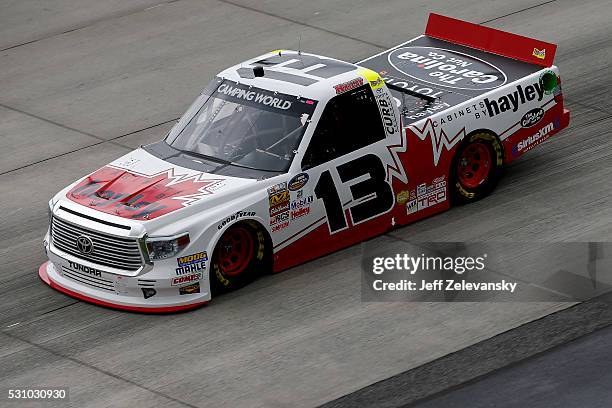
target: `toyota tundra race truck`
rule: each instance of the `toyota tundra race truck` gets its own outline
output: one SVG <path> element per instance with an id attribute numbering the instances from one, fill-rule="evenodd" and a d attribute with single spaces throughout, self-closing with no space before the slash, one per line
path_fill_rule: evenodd
<path id="1" fill-rule="evenodd" d="M 483 198 L 493 190 L 504 167 L 569 125 L 569 113 L 564 107 L 558 68 L 552 64 L 556 45 L 437 15 L 431 14 L 425 34 L 356 64 L 302 52 L 277 50 L 228 68 L 215 77 L 163 140 L 139 148 L 66 187 L 49 201 L 50 226 L 43 243 L 49 260 L 38 269 L 41 280 L 65 294 L 100 305 L 133 311 L 164 312 L 194 308 L 211 300 L 211 293 L 239 288 L 266 271 L 279 271 L 445 210 Z"/>

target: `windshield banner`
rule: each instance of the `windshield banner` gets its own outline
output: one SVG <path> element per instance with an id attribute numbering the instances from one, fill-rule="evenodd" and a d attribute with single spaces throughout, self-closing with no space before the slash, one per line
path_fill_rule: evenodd
<path id="1" fill-rule="evenodd" d="M 307 112 L 311 115 L 315 108 L 317 102 L 313 100 L 270 91 L 227 81 L 223 81 L 217 88 L 213 96 L 241 104 L 250 105 L 262 109 L 287 114 L 300 115 Z"/>

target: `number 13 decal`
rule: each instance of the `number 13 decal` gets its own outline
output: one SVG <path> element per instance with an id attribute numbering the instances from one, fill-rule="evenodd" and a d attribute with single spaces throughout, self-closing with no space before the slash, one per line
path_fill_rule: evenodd
<path id="1" fill-rule="evenodd" d="M 352 221 L 355 225 L 384 213 L 391 209 L 394 203 L 394 197 L 391 187 L 386 181 L 386 174 L 384 166 L 379 157 L 371 153 L 338 166 L 337 170 L 343 184 L 368 174 L 369 178 L 351 185 L 350 189 L 354 201 L 365 200 L 353 205 L 349 209 Z M 330 232 L 334 233 L 347 228 L 347 222 L 340 198 L 332 177 L 330 171 L 326 170 L 321 175 L 314 190 L 317 198 L 322 200 L 326 211 Z"/>

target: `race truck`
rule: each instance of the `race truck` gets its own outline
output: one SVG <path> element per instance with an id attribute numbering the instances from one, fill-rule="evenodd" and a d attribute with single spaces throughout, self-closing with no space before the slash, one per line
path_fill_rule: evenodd
<path id="1" fill-rule="evenodd" d="M 211 295 L 243 286 L 264 272 L 277 272 L 459 205 L 479 200 L 491 192 L 499 180 L 502 168 L 568 126 L 570 113 L 564 108 L 559 72 L 553 61 L 556 45 L 439 15 L 431 14 L 425 34 L 355 64 L 299 51 L 277 50 L 241 63 L 218 73 L 162 141 L 140 147 L 59 191 L 49 202 L 50 226 L 43 243 L 49 260 L 38 269 L 41 280 L 67 295 L 108 307 L 145 312 L 168 312 L 197 307 L 211 300 Z"/>

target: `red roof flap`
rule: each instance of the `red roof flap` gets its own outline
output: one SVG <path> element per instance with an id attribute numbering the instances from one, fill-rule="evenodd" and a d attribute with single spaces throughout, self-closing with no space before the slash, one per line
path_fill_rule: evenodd
<path id="1" fill-rule="evenodd" d="M 526 62 L 547 67 L 552 65 L 557 45 L 526 37 L 448 17 L 437 14 L 431 12 L 425 33 L 427 36 L 477 49 Z"/>

